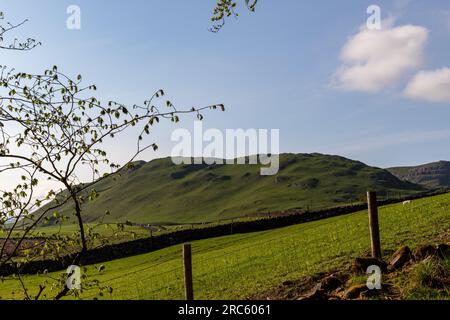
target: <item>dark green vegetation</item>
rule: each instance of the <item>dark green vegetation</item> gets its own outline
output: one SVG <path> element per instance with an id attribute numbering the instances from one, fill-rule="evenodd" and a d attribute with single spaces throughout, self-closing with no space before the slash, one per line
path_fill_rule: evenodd
<path id="1" fill-rule="evenodd" d="M 193 266 L 194 288 L 197 299 L 234 299 L 252 297 L 284 282 L 298 279 L 304 276 L 349 266 L 355 257 L 359 257 L 370 251 L 370 247 L 367 211 L 267 231 L 245 234 L 238 234 L 193 242 Z M 114 289 L 112 293 L 100 296 L 96 290 L 86 290 L 81 296 L 86 299 L 98 298 L 117 299 L 183 299 L 183 268 L 181 256 L 181 244 L 150 253 L 112 261 L 101 264 L 106 268 L 102 273 L 98 271 L 99 265 L 87 267 L 86 275 Z M 449 234 L 450 228 L 449 210 L 450 206 L 450 193 L 414 201 L 409 205 L 398 204 L 379 207 L 380 232 L 384 258 L 388 259 L 400 246 L 406 245 L 415 248 L 421 244 L 442 243 L 441 235 Z M 18 299 L 23 298 L 18 279 L 8 276 L 0 286 L 0 297 Z M 48 288 L 59 273 L 53 273 L 46 276 L 23 276 L 24 283 L 32 289 L 29 294 L 36 294 L 39 285 L 45 280 L 49 281 Z M 47 297 L 52 297 L 52 292 L 47 292 Z"/>
<path id="2" fill-rule="evenodd" d="M 450 300 L 450 258 L 442 259 L 431 258 L 422 261 L 413 267 L 411 271 L 401 274 L 398 280 L 398 285 L 403 288 L 402 293 L 406 299 L 419 300 Z"/>
<path id="3" fill-rule="evenodd" d="M 438 162 L 431 163 L 418 166 L 404 167 L 397 167 L 386 169 L 394 175 L 400 179 L 414 183 L 422 185 L 429 188 L 450 188 L 450 161 L 440 161 Z"/>
<path id="4" fill-rule="evenodd" d="M 170 158 L 158 159 L 147 163 L 138 161 L 132 169 L 127 169 L 120 174 L 115 174 L 96 184 L 95 188 L 99 195 L 93 202 L 86 202 L 82 207 L 85 222 L 94 222 L 104 216 L 105 211 L 109 211 L 110 215 L 106 217 L 105 222 L 124 222 L 161 224 L 206 222 L 255 214 L 291 210 L 302 210 L 341 206 L 361 201 L 367 190 L 375 190 L 382 196 L 395 196 L 420 192 L 423 188 L 408 182 L 401 181 L 385 170 L 368 166 L 362 163 L 341 157 L 318 154 L 282 154 L 280 158 L 280 172 L 274 176 L 261 176 L 259 165 L 174 165 Z M 66 206 L 60 213 L 70 215 L 70 208 Z"/>

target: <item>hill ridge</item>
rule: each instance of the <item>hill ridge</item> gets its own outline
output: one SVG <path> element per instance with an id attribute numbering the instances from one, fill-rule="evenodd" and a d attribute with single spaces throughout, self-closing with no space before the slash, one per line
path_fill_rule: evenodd
<path id="1" fill-rule="evenodd" d="M 148 162 L 137 162 L 133 169 L 127 169 L 118 174 L 114 174 L 95 184 L 95 189 L 99 192 L 99 196 L 93 203 L 85 203 L 82 209 L 85 222 L 92 222 L 102 218 L 107 209 L 110 213 L 105 221 L 161 224 L 178 223 L 197 223 L 244 216 L 252 214 L 293 210 L 314 210 L 351 204 L 363 200 L 366 190 L 378 191 L 380 195 L 396 196 L 421 192 L 423 188 L 409 182 L 402 181 L 383 169 L 368 166 L 361 162 L 335 155 L 313 154 L 290 154 L 280 154 L 280 172 L 273 176 L 261 176 L 259 171 L 260 165 L 236 165 L 225 164 L 205 165 L 174 165 L 170 157 L 155 159 Z M 59 213 L 68 214 L 70 207 L 64 207 Z"/>
<path id="2" fill-rule="evenodd" d="M 394 167 L 386 169 L 399 179 L 422 185 L 429 188 L 450 188 L 450 161 L 441 160 L 435 162 L 414 166 Z"/>

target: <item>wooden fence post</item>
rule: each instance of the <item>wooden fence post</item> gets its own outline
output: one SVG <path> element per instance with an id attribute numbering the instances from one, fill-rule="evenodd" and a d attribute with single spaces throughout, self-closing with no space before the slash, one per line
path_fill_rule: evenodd
<path id="1" fill-rule="evenodd" d="M 371 241 L 372 257 L 375 258 L 381 259 L 381 249 L 379 229 L 378 215 L 377 202 L 377 197 L 376 192 L 369 191 L 367 194 L 368 205 L 369 221 L 370 233 Z"/>
<path id="2" fill-rule="evenodd" d="M 185 291 L 185 298 L 190 301 L 194 300 L 193 287 L 192 268 L 192 264 L 191 245 L 189 244 L 184 244 L 183 249 L 183 257 L 184 269 Z"/>

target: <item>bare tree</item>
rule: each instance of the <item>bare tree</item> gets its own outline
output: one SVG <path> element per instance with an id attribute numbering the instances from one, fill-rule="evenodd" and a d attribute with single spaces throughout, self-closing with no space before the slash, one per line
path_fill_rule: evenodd
<path id="1" fill-rule="evenodd" d="M 25 24 L 28 20 L 24 20 L 18 23 L 14 24 L 8 21 L 5 22 L 5 16 L 3 12 L 0 12 L 0 49 L 16 50 L 23 51 L 27 51 L 32 49 L 41 44 L 41 43 L 36 41 L 35 39 L 29 38 L 24 41 L 21 41 L 16 38 L 4 44 L 8 35 L 14 30 L 20 27 Z"/>

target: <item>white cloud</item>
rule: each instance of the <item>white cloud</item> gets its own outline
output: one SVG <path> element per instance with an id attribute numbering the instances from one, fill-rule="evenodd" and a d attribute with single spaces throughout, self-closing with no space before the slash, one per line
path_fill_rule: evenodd
<path id="1" fill-rule="evenodd" d="M 366 26 L 362 27 L 359 33 L 349 38 L 342 50 L 340 60 L 341 58 L 342 64 L 335 73 L 333 77 L 333 85 L 337 88 L 351 91 L 378 92 L 394 85 L 411 71 L 421 66 L 423 59 L 423 53 L 428 37 L 428 30 L 424 27 L 408 25 L 393 27 L 393 20 L 388 20 L 383 22 L 383 28 L 380 30 L 368 30 Z"/>
<path id="2" fill-rule="evenodd" d="M 415 99 L 431 102 L 450 102 L 450 68 L 443 68 L 438 70 L 426 71 L 422 71 L 416 74 L 410 82 L 404 92 L 406 96 Z"/>

